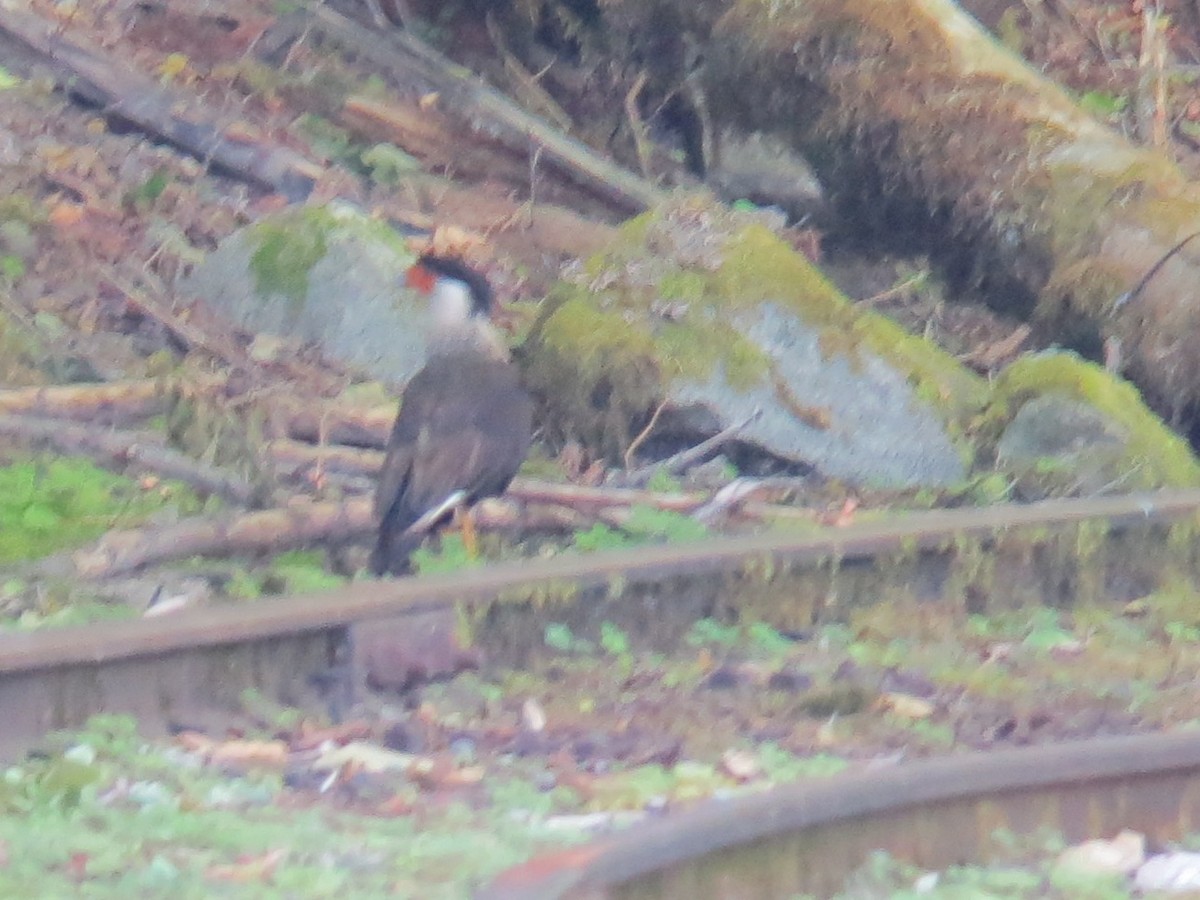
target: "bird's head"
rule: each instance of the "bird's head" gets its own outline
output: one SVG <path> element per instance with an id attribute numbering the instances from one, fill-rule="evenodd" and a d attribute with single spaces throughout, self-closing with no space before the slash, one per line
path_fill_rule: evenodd
<path id="1" fill-rule="evenodd" d="M 467 343 L 483 349 L 491 355 L 507 357 L 507 350 L 489 323 L 494 304 L 494 295 L 486 278 L 478 271 L 458 259 L 423 254 L 408 271 L 406 277 L 407 285 L 429 299 L 431 318 L 430 345 L 433 352 Z"/>
<path id="2" fill-rule="evenodd" d="M 435 323 L 450 325 L 474 318 L 488 319 L 492 311 L 493 293 L 485 277 L 479 272 L 458 259 L 424 255 L 407 271 L 406 284 L 428 298 Z"/>

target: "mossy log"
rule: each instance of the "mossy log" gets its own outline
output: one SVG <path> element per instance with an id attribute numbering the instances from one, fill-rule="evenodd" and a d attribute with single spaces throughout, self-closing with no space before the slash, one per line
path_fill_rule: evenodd
<path id="1" fill-rule="evenodd" d="M 1135 146 L 1082 112 L 1069 95 L 998 44 L 951 0 L 707 0 L 683 4 L 676 0 L 611 3 L 605 15 L 646 23 L 666 16 L 704 45 L 707 104 L 716 125 L 776 134 L 810 157 L 833 202 L 862 225 L 938 257 L 955 290 L 978 289 L 991 303 L 1038 322 L 1058 341 L 1095 355 L 1106 338 L 1120 340 L 1128 376 L 1140 386 L 1153 406 L 1187 428 L 1200 416 L 1200 309 L 1191 296 L 1200 280 L 1200 239 L 1181 249 L 1138 290 L 1134 286 L 1183 238 L 1200 229 L 1200 189 L 1160 152 Z"/>

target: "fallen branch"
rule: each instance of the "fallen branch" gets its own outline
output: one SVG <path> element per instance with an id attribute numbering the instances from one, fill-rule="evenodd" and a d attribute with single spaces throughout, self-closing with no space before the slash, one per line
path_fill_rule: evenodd
<path id="1" fill-rule="evenodd" d="M 20 439 L 41 446 L 48 446 L 67 455 L 86 455 L 104 467 L 120 471 L 130 468 L 185 482 L 201 493 L 218 496 L 239 506 L 254 506 L 259 499 L 259 492 L 249 481 L 200 462 L 176 451 L 158 444 L 156 436 L 126 432 L 102 431 L 95 427 L 31 416 L 0 415 L 0 435 Z"/>
<path id="2" fill-rule="evenodd" d="M 324 543 L 341 544 L 364 540 L 378 528 L 370 498 L 355 498 L 341 503 L 300 501 L 289 506 L 218 518 L 196 518 L 172 525 L 109 532 L 95 544 L 71 554 L 69 563 L 64 567 L 62 557 L 52 557 L 36 565 L 38 571 L 61 573 L 66 568 L 79 578 L 100 579 L 125 574 L 147 567 L 196 556 L 231 557 L 274 554 Z M 482 530 L 562 531 L 588 524 L 577 513 L 559 506 L 548 505 L 530 511 L 518 511 L 511 503 L 492 498 L 475 506 L 473 513 L 476 525 Z"/>
<path id="3" fill-rule="evenodd" d="M 416 85 L 423 94 L 439 93 L 442 109 L 448 111 L 466 134 L 500 144 L 521 160 L 540 149 L 545 164 L 623 213 L 637 213 L 658 202 L 661 192 L 653 185 L 605 159 L 577 140 L 564 136 L 537 117 L 531 115 L 470 72 L 446 59 L 408 32 L 374 33 L 323 4 L 307 6 L 305 15 L 292 19 L 283 16 L 272 31 L 291 28 L 298 36 L 312 26 L 390 74 L 402 85 Z"/>
<path id="4" fill-rule="evenodd" d="M 93 423 L 127 423 L 146 419 L 163 411 L 166 406 L 166 393 L 162 381 L 147 379 L 0 390 L 0 414 L 27 414 L 75 420 L 86 420 Z"/>
<path id="5" fill-rule="evenodd" d="M 14 57 L 35 55 L 36 63 L 53 71 L 66 92 L 102 109 L 105 117 L 133 126 L 189 154 L 214 169 L 282 194 L 294 202 L 306 198 L 324 169 L 291 150 L 263 140 L 252 142 L 239 133 L 235 138 L 216 123 L 214 115 L 199 109 L 194 99 L 188 104 L 182 95 L 167 90 L 102 51 L 79 40 L 66 39 L 58 25 L 8 7 L 0 18 L 0 36 L 16 47 L 16 54 L 3 54 L 7 65 Z"/>
<path id="6" fill-rule="evenodd" d="M 325 542 L 343 542 L 364 537 L 376 527 L 370 499 L 360 498 L 343 504 L 302 501 L 287 507 L 270 509 L 231 517 L 192 519 L 169 526 L 109 532 L 93 546 L 76 552 L 71 557 L 75 574 L 81 577 L 95 579 L 133 572 L 146 566 L 194 556 L 235 556 L 277 553 Z"/>
<path id="7" fill-rule="evenodd" d="M 281 405 L 285 432 L 292 439 L 320 443 L 342 444 L 357 447 L 384 448 L 396 415 L 396 406 L 392 404 L 365 409 L 330 403 L 319 405 L 310 402 L 302 405 L 297 401 Z"/>
<path id="8" fill-rule="evenodd" d="M 555 503 L 577 509 L 581 508 L 594 510 L 609 507 L 626 507 L 634 505 L 645 505 L 659 509 L 687 513 L 703 504 L 708 498 L 707 494 L 698 492 L 680 493 L 655 492 L 625 488 L 590 487 L 538 481 L 517 477 L 508 488 L 507 495 L 524 502 L 537 503 Z"/>
<path id="9" fill-rule="evenodd" d="M 265 452 L 277 476 L 284 481 L 309 484 L 319 486 L 324 479 L 330 476 L 374 478 L 380 470 L 384 454 L 378 450 L 338 445 L 318 445 L 283 439 L 267 441 Z"/>
<path id="10" fill-rule="evenodd" d="M 673 474 L 680 473 L 699 463 L 726 443 L 759 418 L 762 414 L 761 407 L 756 409 L 742 421 L 729 426 L 711 437 L 692 447 L 679 452 L 666 459 L 629 472 L 621 479 L 624 484 L 631 486 L 640 486 L 646 484 L 658 470 Z"/>

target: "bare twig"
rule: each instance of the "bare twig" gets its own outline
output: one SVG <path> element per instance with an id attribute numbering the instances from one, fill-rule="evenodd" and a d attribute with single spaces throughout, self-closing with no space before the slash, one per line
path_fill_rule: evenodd
<path id="1" fill-rule="evenodd" d="M 632 469 L 634 455 L 637 449 L 648 439 L 667 404 L 667 400 L 662 400 L 655 409 L 648 423 L 631 442 L 624 455 L 624 464 L 627 471 Z"/>
<path id="2" fill-rule="evenodd" d="M 662 461 L 645 466 L 628 473 L 623 480 L 625 484 L 636 486 L 645 484 L 659 469 L 671 474 L 682 472 L 699 462 L 726 443 L 759 418 L 762 414 L 761 408 L 756 408 L 747 418 L 726 428 L 709 438 Z"/>
<path id="3" fill-rule="evenodd" d="M 649 178 L 652 170 L 652 155 L 650 143 L 646 135 L 646 127 L 638 107 L 638 99 L 647 81 L 647 74 L 643 70 L 638 75 L 625 97 L 624 104 L 626 115 L 629 121 L 641 172 L 643 176 Z"/>

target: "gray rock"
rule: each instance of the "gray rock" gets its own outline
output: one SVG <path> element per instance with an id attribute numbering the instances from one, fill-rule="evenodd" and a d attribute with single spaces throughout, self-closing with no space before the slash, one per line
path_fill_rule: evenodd
<path id="1" fill-rule="evenodd" d="M 403 274 L 415 258 L 391 229 L 346 205 L 289 210 L 251 225 L 230 236 L 183 282 L 182 287 L 246 330 L 317 344 L 327 356 L 382 380 L 403 384 L 424 361 L 425 306 L 403 287 Z"/>
<path id="2" fill-rule="evenodd" d="M 723 426 L 746 419 L 757 408 L 762 415 L 745 427 L 740 436 L 784 460 L 813 465 L 824 474 L 857 483 L 885 486 L 949 485 L 962 481 L 967 474 L 962 455 L 949 437 L 942 419 L 930 405 L 918 398 L 904 371 L 862 348 L 855 356 L 825 355 L 820 346 L 821 328 L 807 323 L 781 306 L 766 303 L 756 313 L 739 316 L 739 329 L 769 355 L 787 393 L 807 407 L 829 412 L 829 427 L 817 427 L 800 419 L 775 384 L 768 379 L 750 389 L 733 388 L 720 365 L 706 381 L 677 381 L 667 389 L 672 404 L 703 407 Z"/>
<path id="3" fill-rule="evenodd" d="M 821 473 L 857 484 L 882 487 L 948 486 L 964 481 L 972 449 L 954 438 L 987 399 L 985 384 L 930 342 L 905 334 L 878 314 L 854 308 L 808 261 L 772 232 L 770 217 L 727 210 L 695 198 L 681 198 L 628 223 L 615 247 L 567 275 L 556 305 L 527 345 L 525 359 L 531 386 L 543 396 L 548 435 L 578 441 L 611 458 L 621 457 L 630 441 L 629 425 L 666 400 L 657 436 L 692 443 L 759 413 L 736 437 L 780 460 L 816 467 Z"/>
<path id="4" fill-rule="evenodd" d="M 1026 499 L 1040 499 L 1047 496 L 1090 495 L 1109 490 L 1124 489 L 1121 473 L 1126 466 L 1128 434 L 1125 429 L 1095 408 L 1079 400 L 1059 394 L 1047 394 L 1028 399 L 1015 414 L 996 443 L 997 468 L 1015 477 L 1019 491 Z"/>

